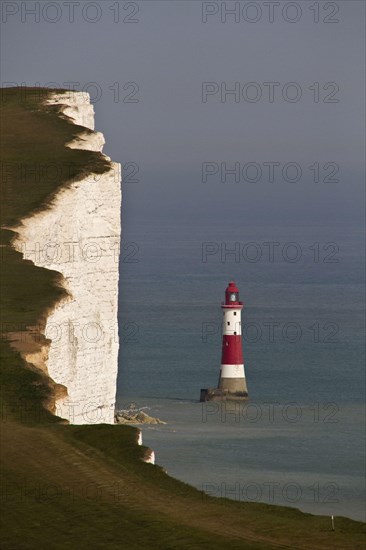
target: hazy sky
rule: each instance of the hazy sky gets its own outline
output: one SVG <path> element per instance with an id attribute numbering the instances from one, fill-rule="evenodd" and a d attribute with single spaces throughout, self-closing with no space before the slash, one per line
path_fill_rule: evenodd
<path id="1" fill-rule="evenodd" d="M 136 215 L 204 217 L 208 219 L 226 213 L 265 221 L 272 218 L 321 222 L 325 220 L 362 219 L 364 156 L 364 45 L 365 3 L 361 1 L 316 2 L 304 0 L 293 2 L 242 2 L 156 1 L 120 2 L 106 0 L 97 2 L 2 1 L 2 85 L 25 83 L 30 86 L 54 83 L 68 88 L 70 82 L 78 83 L 75 88 L 90 91 L 95 100 L 97 130 L 103 131 L 107 141 L 105 150 L 114 160 L 129 164 L 124 187 L 125 206 Z M 134 178 L 129 176 L 137 164 L 139 171 Z M 225 174 L 225 169 L 236 169 L 236 174 Z"/>

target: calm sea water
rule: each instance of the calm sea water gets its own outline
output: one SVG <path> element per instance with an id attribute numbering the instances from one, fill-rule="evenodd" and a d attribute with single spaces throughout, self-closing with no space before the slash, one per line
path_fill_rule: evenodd
<path id="1" fill-rule="evenodd" d="M 171 475 L 214 495 L 249 501 L 260 501 L 294 506 L 313 513 L 341 515 L 365 520 L 364 495 L 364 435 L 365 431 L 363 309 L 364 305 L 363 232 L 357 225 L 316 226 L 244 224 L 240 219 L 218 225 L 200 220 L 191 224 L 177 220 L 146 220 L 127 225 L 123 240 L 120 297 L 120 333 L 121 341 L 118 404 L 123 409 L 131 402 L 166 421 L 167 425 L 143 427 L 144 442 L 155 450 L 157 460 Z M 245 306 L 243 312 L 243 344 L 250 401 L 239 409 L 229 410 L 229 405 L 198 403 L 200 388 L 216 386 L 219 371 L 221 348 L 221 301 L 229 279 L 237 281 Z"/>

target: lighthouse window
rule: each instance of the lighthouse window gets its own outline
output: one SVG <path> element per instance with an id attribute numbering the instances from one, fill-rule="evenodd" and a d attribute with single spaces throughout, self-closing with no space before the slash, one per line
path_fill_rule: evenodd
<path id="1" fill-rule="evenodd" d="M 238 334 L 236 333 L 238 332 L 234 331 L 234 335 Z"/>
<path id="2" fill-rule="evenodd" d="M 235 312 L 233 312 L 233 313 L 235 317 L 237 313 Z"/>
<path id="3" fill-rule="evenodd" d="M 230 325 L 230 321 L 229 322 L 228 320 L 227 325 Z"/>

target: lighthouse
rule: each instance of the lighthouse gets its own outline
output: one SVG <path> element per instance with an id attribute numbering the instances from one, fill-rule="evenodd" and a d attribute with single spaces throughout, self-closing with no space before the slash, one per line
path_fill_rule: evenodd
<path id="1" fill-rule="evenodd" d="M 222 343 L 221 366 L 217 388 L 203 389 L 201 391 L 200 401 L 242 400 L 248 397 L 247 387 L 245 375 L 242 345 L 241 316 L 241 312 L 243 308 L 243 304 L 239 299 L 239 290 L 234 281 L 230 281 L 225 291 L 225 299 L 221 306 L 223 315 L 222 318 Z"/>
<path id="2" fill-rule="evenodd" d="M 223 312 L 222 333 L 222 351 L 221 366 L 218 387 L 221 390 L 225 390 L 230 393 L 247 393 L 247 388 L 244 369 L 241 329 L 241 311 L 243 308 L 243 303 L 239 301 L 239 290 L 234 282 L 231 281 L 225 291 L 225 300 L 221 306 Z"/>

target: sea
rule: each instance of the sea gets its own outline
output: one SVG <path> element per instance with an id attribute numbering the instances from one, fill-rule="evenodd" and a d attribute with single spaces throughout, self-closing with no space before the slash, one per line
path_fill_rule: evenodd
<path id="1" fill-rule="evenodd" d="M 365 404 L 364 285 L 363 226 L 354 222 L 310 223 L 281 220 L 275 222 L 246 220 L 238 216 L 223 218 L 168 216 L 146 216 L 126 222 L 123 232 L 120 269 L 119 310 L 120 347 L 117 403 L 118 409 L 141 409 L 167 423 L 142 426 L 144 444 L 154 449 L 157 463 L 170 475 L 214 496 L 249 502 L 260 502 L 294 507 L 315 514 L 342 516 L 365 521 Z M 231 279 L 238 285 L 244 306 L 242 314 L 243 347 L 249 398 L 246 403 L 199 403 L 200 389 L 217 386 L 221 355 L 221 304 L 226 286 Z"/>

